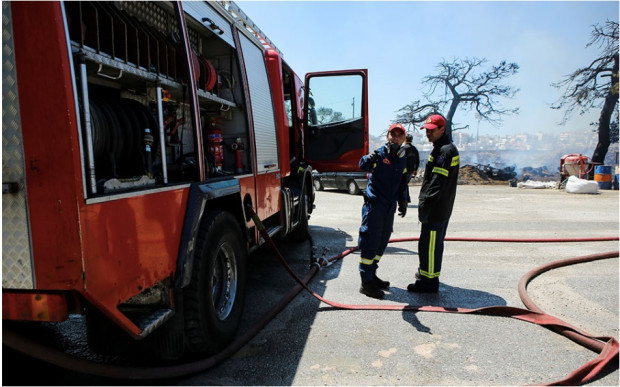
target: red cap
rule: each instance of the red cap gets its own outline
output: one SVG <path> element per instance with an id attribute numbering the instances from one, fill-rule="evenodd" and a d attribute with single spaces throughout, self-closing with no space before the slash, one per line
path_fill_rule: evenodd
<path id="1" fill-rule="evenodd" d="M 406 130 L 402 124 L 398 123 L 394 123 L 389 127 L 388 132 L 392 132 L 395 129 L 399 129 L 403 134 L 406 133 Z"/>
<path id="2" fill-rule="evenodd" d="M 420 128 L 423 129 L 438 129 L 436 128 L 441 127 L 445 126 L 445 121 L 443 117 L 441 115 L 435 114 L 436 115 L 431 115 L 426 119 L 425 124 Z"/>

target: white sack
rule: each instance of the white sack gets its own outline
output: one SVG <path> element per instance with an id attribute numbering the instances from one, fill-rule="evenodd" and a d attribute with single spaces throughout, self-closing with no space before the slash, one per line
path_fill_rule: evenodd
<path id="1" fill-rule="evenodd" d="M 517 185 L 518 188 L 535 189 L 539 189 L 556 188 L 557 184 L 556 182 L 546 182 L 527 180 L 529 181 L 523 182 L 519 182 Z"/>
<path id="2" fill-rule="evenodd" d="M 591 181 L 580 179 L 575 176 L 570 176 L 566 184 L 566 193 L 590 194 L 594 194 L 598 193 L 598 185 L 596 181 Z"/>

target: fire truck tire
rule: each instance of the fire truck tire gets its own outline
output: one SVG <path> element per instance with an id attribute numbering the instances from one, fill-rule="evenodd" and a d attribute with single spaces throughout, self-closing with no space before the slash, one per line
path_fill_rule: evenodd
<path id="1" fill-rule="evenodd" d="M 245 276 L 246 254 L 245 245 L 239 224 L 230 212 L 218 210 L 208 212 L 201 224 L 198 234 L 191 281 L 184 293 L 185 332 L 190 352 L 209 355 L 216 353 L 225 347 L 233 338 L 240 324 L 245 294 Z"/>
<path id="2" fill-rule="evenodd" d="M 349 180 L 347 183 L 347 187 L 348 193 L 352 195 L 356 195 L 360 192 L 359 188 L 357 184 L 354 180 Z"/>
<path id="3" fill-rule="evenodd" d="M 299 210 L 300 212 L 300 219 L 297 225 L 289 235 L 289 240 L 296 242 L 300 242 L 306 240 L 308 237 L 308 224 L 309 214 L 308 209 L 309 197 L 306 191 L 300 198 Z"/>

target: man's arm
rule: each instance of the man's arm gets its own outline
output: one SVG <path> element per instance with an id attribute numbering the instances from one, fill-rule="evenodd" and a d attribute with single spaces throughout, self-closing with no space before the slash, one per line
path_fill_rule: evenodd
<path id="1" fill-rule="evenodd" d="M 378 150 L 375 150 L 374 152 L 364 156 L 360 159 L 359 164 L 360 169 L 367 172 L 372 172 L 376 166 L 376 162 L 379 160 L 380 156 Z"/>

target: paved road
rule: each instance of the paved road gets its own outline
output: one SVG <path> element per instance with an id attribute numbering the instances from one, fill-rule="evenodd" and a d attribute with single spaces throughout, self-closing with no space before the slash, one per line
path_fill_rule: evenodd
<path id="1" fill-rule="evenodd" d="M 232 357 L 216 367 L 201 373 L 171 380 L 149 381 L 144 384 L 191 385 L 517 385 L 548 383 L 564 377 L 597 354 L 547 329 L 508 318 L 420 312 L 364 311 L 335 310 L 302 292 L 252 340 Z M 586 243 L 519 243 L 447 242 L 439 295 L 414 295 L 405 291 L 417 265 L 417 246 L 415 242 L 391 243 L 381 263 L 379 275 L 393 284 L 384 301 L 378 301 L 359 294 L 358 253 L 354 253 L 319 271 L 310 284 L 312 290 L 330 300 L 353 304 L 402 304 L 473 308 L 495 305 L 524 307 L 517 292 L 517 283 L 526 272 L 547 262 L 583 255 L 618 250 L 618 241 Z M 448 231 L 448 237 L 507 238 L 566 238 L 596 236 L 619 236 L 619 210 L 618 191 L 603 191 L 598 195 L 573 195 L 554 189 L 537 190 L 512 188 L 507 186 L 459 186 L 454 212 Z M 528 286 L 530 297 L 543 310 L 593 334 L 618 337 L 619 319 L 618 258 L 556 269 L 535 279 Z M 309 256 L 330 258 L 357 244 L 362 197 L 334 191 L 316 193 L 316 209 L 309 223 L 313 242 L 278 244 L 287 261 L 301 277 L 308 272 Z M 255 322 L 295 284 L 267 249 L 260 249 L 251 259 L 250 289 L 243 331 Z M 396 218 L 393 238 L 418 237 L 419 229 L 416 206 L 411 204 L 406 218 Z M 48 384 L 135 384 L 130 381 L 113 381 L 58 373 Z M 616 364 L 590 385 L 619 385 L 619 373 Z M 420 186 L 411 186 L 411 197 L 417 198 Z"/>
<path id="2" fill-rule="evenodd" d="M 181 380 L 179 384 L 330 385 L 517 385 L 544 383 L 561 379 L 577 367 L 595 357 L 594 353 L 547 329 L 510 319 L 495 317 L 426 313 L 334 310 L 304 294 L 295 299 L 271 324 L 233 358 L 210 372 Z M 417 265 L 417 245 L 411 241 L 390 245 L 378 273 L 393 284 L 385 301 L 373 300 L 359 294 L 358 254 L 354 253 L 318 273 L 311 283 L 312 289 L 328 299 L 350 304 L 409 304 L 475 308 L 493 305 L 523 306 L 517 292 L 518 281 L 529 270 L 550 261 L 618 249 L 618 242 L 531 244 L 514 244 L 447 242 L 440 293 L 436 296 L 418 296 L 405 292 Z M 535 238 L 560 238 L 618 235 L 618 191 L 602 191 L 600 195 L 573 195 L 557 190 L 531 190 L 497 186 L 459 186 L 454 214 L 448 231 L 449 236 Z M 542 308 L 592 333 L 618 337 L 618 258 L 555 270 L 534 280 L 529 287 L 531 297 Z M 362 198 L 334 191 L 317 192 L 317 207 L 310 221 L 315 256 L 329 258 L 356 244 Z M 282 284 L 294 285 L 280 268 L 267 257 L 268 269 L 254 275 L 253 280 L 274 288 L 270 295 L 276 296 Z M 393 238 L 418 237 L 417 209 L 412 204 L 405 219 L 397 218 Z M 285 255 L 304 272 L 308 246 L 281 246 Z M 618 374 L 616 369 L 592 385 L 618 385 Z M 258 301 L 261 306 L 271 305 L 275 301 L 265 298 Z M 419 186 L 412 186 L 411 197 L 417 197 Z"/>

